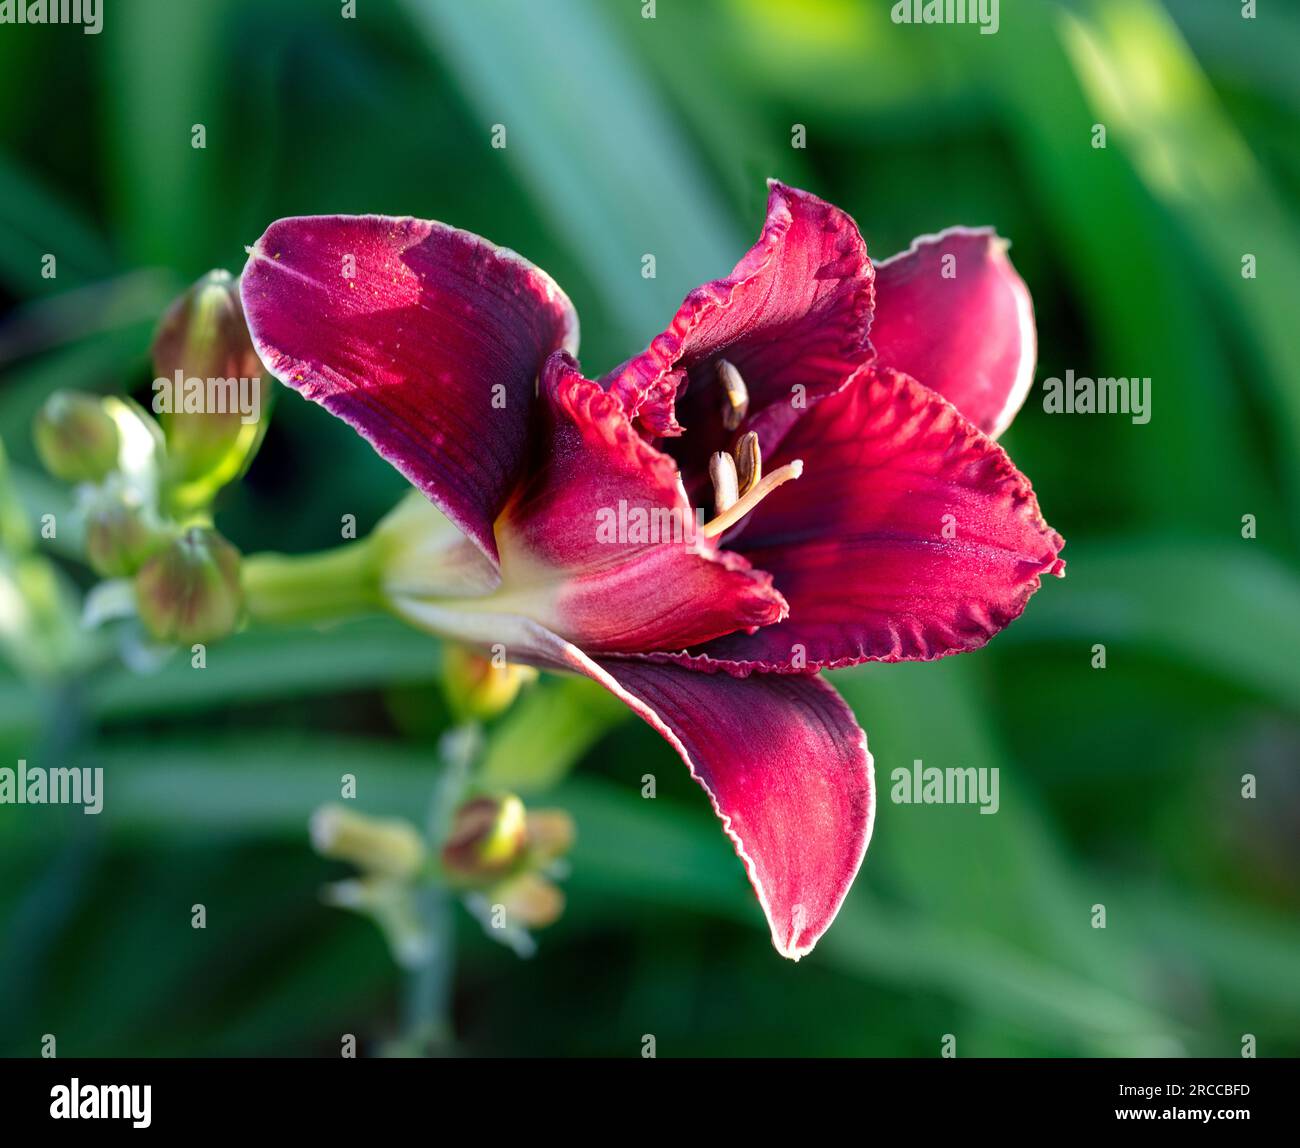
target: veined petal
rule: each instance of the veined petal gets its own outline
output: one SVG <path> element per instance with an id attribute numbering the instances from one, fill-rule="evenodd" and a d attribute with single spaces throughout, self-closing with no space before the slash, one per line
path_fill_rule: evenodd
<path id="1" fill-rule="evenodd" d="M 482 646 L 506 642 L 509 659 L 588 675 L 618 697 L 668 741 L 706 791 L 740 857 L 769 923 L 773 944 L 782 955 L 797 960 L 810 951 L 834 919 L 866 853 L 874 818 L 873 763 L 862 731 L 848 706 L 828 683 L 814 675 L 755 675 L 743 678 L 616 658 L 595 659 L 529 618 L 474 614 L 424 600 L 400 603 L 398 613 L 415 626 Z"/>
<path id="2" fill-rule="evenodd" d="M 808 669 L 871 661 L 926 660 L 977 648 L 1021 614 L 1044 574 L 1063 575 L 1062 538 L 1044 522 L 1030 484 L 999 446 L 963 418 L 954 407 L 906 375 L 888 368 L 869 367 L 859 372 L 844 390 L 821 401 L 789 432 L 773 465 L 796 455 L 806 460 L 803 478 L 773 492 L 725 543 L 771 573 L 790 606 L 789 619 L 751 635 L 732 635 L 710 643 L 679 661 L 706 666 L 719 659 L 732 671 Z"/>
<path id="3" fill-rule="evenodd" d="M 740 629 L 748 631 L 784 618 L 787 606 L 767 575 L 699 533 L 696 513 L 685 498 L 675 464 L 636 433 L 618 400 L 581 374 L 573 360 L 559 352 L 545 365 L 533 450 L 526 475 L 495 525 L 502 572 L 498 590 L 455 605 L 473 612 L 526 617 L 598 654 L 680 648 Z"/>
<path id="4" fill-rule="evenodd" d="M 693 672 L 682 667 L 605 659 L 599 666 L 618 684 L 615 692 L 672 745 L 707 792 L 745 868 L 769 923 L 773 944 L 783 956 L 796 960 L 810 951 L 835 918 L 866 852 L 874 819 L 873 765 L 864 734 L 849 708 L 830 685 L 815 675 L 754 675 L 747 678 Z"/>
<path id="5" fill-rule="evenodd" d="M 273 224 L 251 249 L 240 287 L 245 312 L 258 354 L 276 377 L 350 424 L 493 559 L 497 557 L 492 525 L 521 474 L 537 376 L 551 351 L 577 349 L 577 319 L 569 300 L 549 276 L 514 253 L 471 234 L 431 221 L 373 216 L 326 216 L 283 219 Z"/>
<path id="6" fill-rule="evenodd" d="M 1036 334 L 1031 295 L 1007 256 L 1008 243 L 989 228 L 958 228 L 916 239 L 908 250 L 876 265 L 876 305 L 870 336 L 880 364 L 899 369 L 943 396 L 981 430 L 995 438 L 1010 424 L 1032 385 L 1036 359 Z"/>
<path id="7" fill-rule="evenodd" d="M 654 339 L 647 350 L 602 380 L 652 435 L 681 434 L 674 417 L 674 399 L 682 389 L 682 420 L 701 451 L 716 450 L 725 434 L 715 376 L 717 359 L 725 358 L 736 366 L 749 388 L 751 414 L 759 417 L 764 449 L 769 449 L 801 409 L 792 399 L 810 401 L 837 388 L 868 353 L 867 330 L 871 320 L 873 270 L 858 229 L 847 213 L 808 193 L 770 180 L 767 218 L 760 238 L 728 276 L 697 288 L 687 296 L 668 329 Z"/>

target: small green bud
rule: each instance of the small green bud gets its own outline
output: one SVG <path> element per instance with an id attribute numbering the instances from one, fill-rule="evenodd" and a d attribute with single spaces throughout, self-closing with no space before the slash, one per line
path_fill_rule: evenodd
<path id="1" fill-rule="evenodd" d="M 82 392 L 61 390 L 51 393 L 35 418 L 33 433 L 36 448 L 43 465 L 52 475 L 69 482 L 100 481 L 116 468 L 120 443 L 117 424 L 98 397 Z"/>
<path id="2" fill-rule="evenodd" d="M 517 795 L 478 796 L 461 804 L 454 814 L 452 828 L 441 854 L 442 864 L 450 876 L 472 883 L 498 877 L 512 870 L 523 859 L 527 845 L 527 824 L 525 807 Z"/>
<path id="3" fill-rule="evenodd" d="M 240 552 L 213 529 L 193 526 L 171 541 L 145 563 L 134 577 L 138 611 L 146 628 L 158 640 L 186 645 L 225 637 L 234 630 L 241 611 Z"/>
<path id="4" fill-rule="evenodd" d="M 538 675 L 533 667 L 506 662 L 453 642 L 444 644 L 442 683 L 450 706 L 460 720 L 489 720 L 508 709 L 524 684 L 534 681 Z"/>
<path id="5" fill-rule="evenodd" d="M 86 665 L 89 651 L 86 634 L 75 622 L 75 592 L 55 563 L 40 553 L 13 554 L 0 547 L 0 658 L 24 674 L 39 678 L 57 678 Z"/>
<path id="6" fill-rule="evenodd" d="M 153 409 L 163 425 L 172 480 L 180 484 L 199 484 L 193 499 L 200 500 L 239 475 L 253 456 L 265 427 L 262 408 L 269 393 L 262 364 L 253 347 L 240 302 L 238 280 L 222 269 L 207 273 L 169 306 L 155 335 L 152 351 L 155 371 Z"/>
<path id="7" fill-rule="evenodd" d="M 136 488 L 111 481 L 96 492 L 85 509 L 85 541 L 87 556 L 92 567 L 101 577 L 114 578 L 133 575 L 147 559 L 165 545 L 170 536 L 164 525 Z"/>
<path id="8" fill-rule="evenodd" d="M 379 819 L 352 812 L 336 804 L 321 807 L 311 818 L 310 830 L 313 847 L 322 856 L 351 862 L 370 875 L 402 879 L 411 878 L 421 869 L 426 856 L 425 845 L 417 831 L 408 822 L 398 819 Z"/>

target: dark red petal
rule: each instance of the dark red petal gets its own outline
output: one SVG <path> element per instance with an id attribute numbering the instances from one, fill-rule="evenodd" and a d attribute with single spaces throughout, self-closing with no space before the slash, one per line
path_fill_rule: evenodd
<path id="1" fill-rule="evenodd" d="M 756 675 L 746 678 L 692 672 L 679 667 L 605 659 L 599 665 L 616 680 L 624 699 L 675 748 L 709 796 L 744 865 L 770 925 L 773 944 L 786 957 L 797 959 L 811 950 L 835 917 L 860 866 L 871 834 L 874 811 L 872 764 L 865 737 L 846 704 L 826 681 L 810 675 Z"/>
<path id="2" fill-rule="evenodd" d="M 829 684 L 814 675 L 754 675 L 743 678 L 616 658 L 595 659 L 529 618 L 447 608 L 443 603 L 410 600 L 394 604 L 401 615 L 414 625 L 482 647 L 505 645 L 509 659 L 586 674 L 620 698 L 669 742 L 707 792 L 744 865 L 769 922 L 774 945 L 785 956 L 796 960 L 810 951 L 834 919 L 859 868 L 871 834 L 874 812 L 873 765 L 864 734 L 849 708 Z"/>
<path id="3" fill-rule="evenodd" d="M 699 286 L 686 297 L 669 328 L 653 340 L 649 348 L 603 380 L 650 434 L 680 434 L 673 417 L 673 402 L 679 386 L 690 385 L 682 400 L 682 421 L 705 456 L 724 438 L 713 364 L 722 356 L 737 366 L 749 388 L 751 414 L 772 408 L 763 419 L 764 448 L 771 448 L 783 430 L 804 408 L 795 404 L 835 390 L 867 354 L 867 330 L 871 321 L 873 272 L 864 243 L 853 220 L 843 211 L 808 193 L 769 180 L 768 216 L 760 237 L 728 277 Z"/>
<path id="4" fill-rule="evenodd" d="M 617 399 L 582 375 L 568 355 L 556 354 L 544 369 L 542 388 L 546 398 L 535 458 L 526 478 L 496 527 L 503 574 L 501 599 L 591 652 L 607 653 L 675 649 L 739 629 L 752 630 L 785 617 L 785 603 L 768 576 L 699 534 L 696 514 L 685 498 L 674 462 L 640 437 Z"/>
<path id="5" fill-rule="evenodd" d="M 1009 425 L 1032 385 L 1036 356 L 1036 336 L 1032 303 L 1027 287 L 1006 256 L 1008 244 L 989 229 L 952 228 L 937 235 L 918 238 L 909 250 L 876 265 L 876 306 L 870 335 L 879 363 L 903 371 L 949 400 L 978 428 L 995 437 Z"/>
<path id="6" fill-rule="evenodd" d="M 570 302 L 549 276 L 512 252 L 444 224 L 407 218 L 329 216 L 284 219 L 272 224 L 251 251 L 242 279 L 243 306 L 258 354 L 276 377 L 349 423 L 492 558 L 497 558 L 492 526 L 521 473 L 536 379 L 548 355 L 558 349 L 577 350 L 577 319 Z"/>
<path id="7" fill-rule="evenodd" d="M 1062 538 L 1045 524 L 1029 482 L 998 445 L 965 420 L 951 405 L 909 377 L 886 367 L 861 370 L 844 390 L 821 401 L 789 432 L 772 466 L 800 456 L 806 464 L 802 478 L 776 489 L 726 543 L 772 574 L 790 606 L 790 618 L 750 636 L 733 634 L 694 652 L 737 663 L 731 670 L 811 668 L 860 662 L 931 659 L 979 647 L 1021 613 L 1043 574 L 1062 574 Z"/>

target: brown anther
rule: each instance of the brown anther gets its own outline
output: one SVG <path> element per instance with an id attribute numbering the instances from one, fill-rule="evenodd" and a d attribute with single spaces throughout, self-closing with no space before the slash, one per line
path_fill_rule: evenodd
<path id="1" fill-rule="evenodd" d="M 736 367 L 724 358 L 716 361 L 716 373 L 725 395 L 725 402 L 722 409 L 722 419 L 724 427 L 728 430 L 735 430 L 740 426 L 748 411 L 749 399 L 747 388 L 742 377 Z"/>
<path id="2" fill-rule="evenodd" d="M 762 463 L 761 450 L 757 434 L 751 430 L 742 436 L 735 449 L 735 456 L 739 488 L 739 494 L 743 496 L 762 479 Z"/>
<path id="3" fill-rule="evenodd" d="M 710 458 L 709 471 L 714 491 L 715 514 L 720 515 L 730 509 L 739 499 L 739 494 L 736 462 L 732 455 L 725 452 L 716 452 Z"/>

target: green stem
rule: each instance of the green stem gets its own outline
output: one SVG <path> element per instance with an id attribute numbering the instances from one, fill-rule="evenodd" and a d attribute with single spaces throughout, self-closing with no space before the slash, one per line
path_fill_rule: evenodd
<path id="1" fill-rule="evenodd" d="M 427 882 L 413 892 L 413 907 L 422 933 L 430 943 L 429 955 L 423 963 L 408 971 L 405 989 L 403 1034 L 389 1049 L 392 1055 L 420 1057 L 449 1054 L 454 1041 L 450 1010 L 455 952 L 453 894 L 436 874 L 430 873 Z M 481 748 L 480 733 L 475 723 L 454 727 L 445 734 L 439 751 L 445 765 L 430 800 L 429 835 L 432 841 L 445 840 L 456 808 L 464 797 L 470 775 Z"/>
<path id="2" fill-rule="evenodd" d="M 417 909 L 425 935 L 432 941 L 430 954 L 422 964 L 409 972 L 406 989 L 404 1032 L 399 1046 L 408 1056 L 436 1055 L 449 1049 L 453 1040 L 449 1014 L 454 946 L 453 919 L 450 894 L 442 886 L 430 885 L 416 893 Z"/>
<path id="3" fill-rule="evenodd" d="M 242 582 L 245 605 L 250 619 L 256 623 L 299 623 L 332 620 L 383 610 L 372 536 L 327 551 L 297 556 L 262 554 L 249 556 L 242 564 Z"/>

